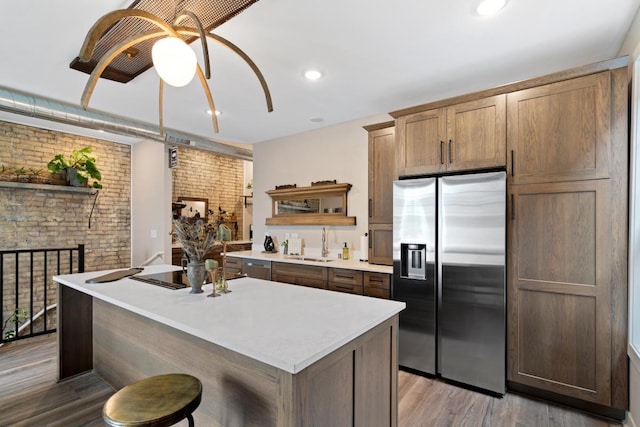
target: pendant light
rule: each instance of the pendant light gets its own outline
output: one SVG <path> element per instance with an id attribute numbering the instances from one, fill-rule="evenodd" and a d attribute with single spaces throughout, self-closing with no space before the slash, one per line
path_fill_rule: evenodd
<path id="1" fill-rule="evenodd" d="M 177 87 L 182 87 L 190 83 L 196 73 L 197 59 L 195 52 L 181 39 L 176 37 L 166 37 L 159 40 L 153 45 L 151 54 L 154 67 L 157 73 L 163 81 L 172 86 Z"/>

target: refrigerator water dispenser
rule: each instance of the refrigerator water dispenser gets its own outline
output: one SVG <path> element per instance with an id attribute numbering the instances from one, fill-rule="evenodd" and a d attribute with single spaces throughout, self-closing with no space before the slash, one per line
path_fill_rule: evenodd
<path id="1" fill-rule="evenodd" d="M 426 280 L 427 276 L 426 263 L 426 244 L 409 244 L 401 243 L 401 277 L 420 280 Z"/>

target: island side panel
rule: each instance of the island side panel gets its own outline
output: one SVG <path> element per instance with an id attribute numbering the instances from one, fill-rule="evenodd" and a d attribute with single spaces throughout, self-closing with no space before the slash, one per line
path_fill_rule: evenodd
<path id="1" fill-rule="evenodd" d="M 349 425 L 359 427 L 397 427 L 397 338 L 398 316 L 396 315 L 336 350 L 294 376 L 293 381 L 293 408 L 295 416 L 293 426 L 340 425 Z"/>
<path id="2" fill-rule="evenodd" d="M 221 347 L 170 327 L 102 301 L 96 300 L 94 306 L 94 370 L 116 389 L 143 378 L 169 372 L 189 373 L 200 379 L 203 384 L 202 402 L 194 414 L 195 423 L 202 426 L 251 425 L 271 426 L 282 425 L 278 421 L 278 392 L 277 379 L 280 374 L 278 369 Z"/>
<path id="3" fill-rule="evenodd" d="M 58 360 L 57 379 L 60 381 L 93 369 L 92 317 L 92 297 L 62 284 L 57 284 L 57 308 L 58 312 L 57 323 L 58 349 Z"/>
<path id="4" fill-rule="evenodd" d="M 202 403 L 194 414 L 196 425 L 249 425 L 295 427 L 322 425 L 387 426 L 395 427 L 397 423 L 397 376 L 396 339 L 397 315 L 375 327 L 314 363 L 297 374 L 292 374 L 241 355 L 102 301 L 94 300 L 94 370 L 117 389 L 147 376 L 170 372 L 185 372 L 200 378 L 204 386 Z M 385 414 L 383 419 L 376 419 L 378 413 Z M 357 372 L 366 372 L 366 378 Z"/>

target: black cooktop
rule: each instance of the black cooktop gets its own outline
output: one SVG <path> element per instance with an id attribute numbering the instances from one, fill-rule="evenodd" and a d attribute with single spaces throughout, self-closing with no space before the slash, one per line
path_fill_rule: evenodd
<path id="1" fill-rule="evenodd" d="M 163 287 L 174 290 L 188 287 L 188 280 L 185 273 L 180 270 L 176 271 L 143 275 L 135 275 L 130 277 L 131 279 L 154 285 Z"/>

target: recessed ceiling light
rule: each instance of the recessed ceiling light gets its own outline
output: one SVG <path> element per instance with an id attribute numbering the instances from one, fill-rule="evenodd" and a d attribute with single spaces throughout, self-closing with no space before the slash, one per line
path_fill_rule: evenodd
<path id="1" fill-rule="evenodd" d="M 309 70 L 305 70 L 303 74 L 306 79 L 311 80 L 316 80 L 320 79 L 323 75 L 319 70 L 315 69 L 307 69 Z"/>
<path id="2" fill-rule="evenodd" d="M 319 123 L 324 121 L 324 118 L 320 117 L 314 117 L 310 118 L 310 121 L 315 123 Z"/>
<path id="3" fill-rule="evenodd" d="M 495 14 L 503 8 L 506 4 L 508 0 L 482 0 L 477 8 L 477 13 L 483 16 L 487 16 Z"/>
<path id="4" fill-rule="evenodd" d="M 218 116 L 219 116 L 223 113 L 218 110 L 215 111 L 217 117 Z M 210 109 L 209 109 L 206 111 L 208 115 L 212 115 L 212 113 Z"/>

